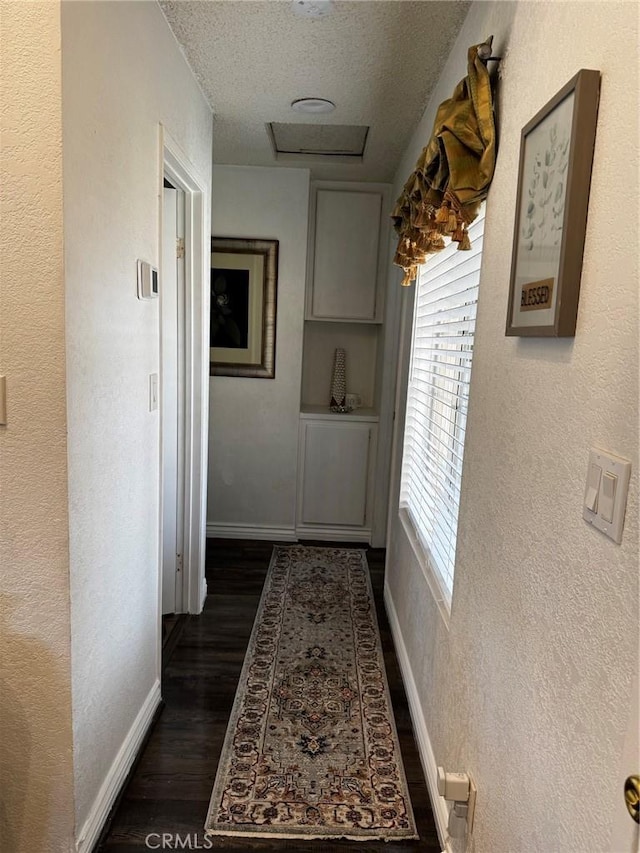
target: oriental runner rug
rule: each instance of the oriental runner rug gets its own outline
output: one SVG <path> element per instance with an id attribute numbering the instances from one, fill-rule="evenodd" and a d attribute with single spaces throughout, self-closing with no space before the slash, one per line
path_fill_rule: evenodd
<path id="1" fill-rule="evenodd" d="M 249 644 L 224 743 L 205 826 L 207 834 L 254 838 L 384 840 L 417 838 L 416 830 L 392 711 L 365 552 L 361 550 L 297 546 L 275 547 Z"/>

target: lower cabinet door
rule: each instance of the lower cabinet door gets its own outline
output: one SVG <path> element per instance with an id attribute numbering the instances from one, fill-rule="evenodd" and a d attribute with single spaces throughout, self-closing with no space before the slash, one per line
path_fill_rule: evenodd
<path id="1" fill-rule="evenodd" d="M 301 521 L 308 524 L 366 526 L 368 472 L 369 468 L 372 423 L 331 423 L 326 421 L 310 422 L 304 424 L 303 445 L 303 471 Z"/>

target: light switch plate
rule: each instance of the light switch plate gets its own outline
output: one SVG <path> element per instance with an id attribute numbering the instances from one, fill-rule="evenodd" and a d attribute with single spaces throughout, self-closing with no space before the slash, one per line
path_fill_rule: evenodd
<path id="1" fill-rule="evenodd" d="M 6 376 L 0 376 L 0 425 L 7 425 L 6 395 Z"/>
<path id="2" fill-rule="evenodd" d="M 153 373 L 149 375 L 149 411 L 154 411 L 158 409 L 158 373 Z"/>
<path id="3" fill-rule="evenodd" d="M 587 483 L 583 500 L 583 518 L 590 524 L 595 527 L 617 543 L 621 543 L 631 466 L 630 461 L 594 447 L 590 452 L 587 473 Z M 596 480 L 598 493 L 594 511 L 590 507 L 594 506 L 593 491 Z M 612 481 L 615 485 L 612 506 L 611 495 L 611 487 Z M 602 475 L 593 475 L 599 470 Z"/>

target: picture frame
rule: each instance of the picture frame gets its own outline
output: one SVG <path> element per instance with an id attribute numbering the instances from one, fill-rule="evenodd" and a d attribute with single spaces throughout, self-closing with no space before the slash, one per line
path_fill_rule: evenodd
<path id="1" fill-rule="evenodd" d="M 269 239 L 238 238 L 211 236 L 211 269 L 210 282 L 211 294 L 210 317 L 210 375 L 274 379 L 275 375 L 277 288 L 279 241 Z"/>
<path id="2" fill-rule="evenodd" d="M 570 337 L 575 335 L 590 187 L 595 141 L 600 85 L 600 71 L 581 69 L 522 129 L 506 331 L 507 336 Z"/>

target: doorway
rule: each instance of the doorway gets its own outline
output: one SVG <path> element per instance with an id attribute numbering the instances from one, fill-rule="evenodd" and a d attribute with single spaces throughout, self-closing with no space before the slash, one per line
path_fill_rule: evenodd
<path id="1" fill-rule="evenodd" d="M 160 488 L 158 621 L 164 614 L 201 613 L 206 595 L 204 560 L 206 545 L 206 490 L 208 411 L 208 330 L 209 260 L 208 218 L 205 214 L 206 182 L 197 172 L 160 125 L 161 162 L 158 198 L 160 217 L 159 335 L 160 339 Z M 158 662 L 160 666 L 162 634 L 160 630 Z"/>

